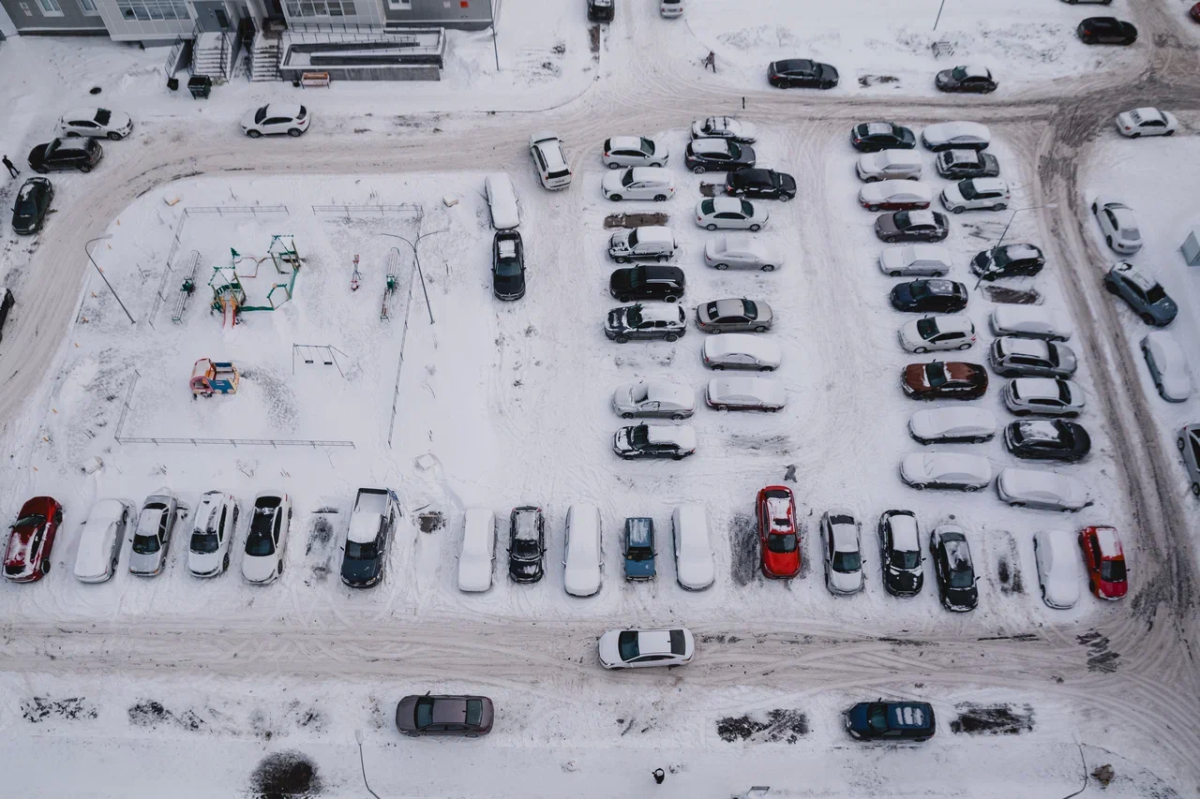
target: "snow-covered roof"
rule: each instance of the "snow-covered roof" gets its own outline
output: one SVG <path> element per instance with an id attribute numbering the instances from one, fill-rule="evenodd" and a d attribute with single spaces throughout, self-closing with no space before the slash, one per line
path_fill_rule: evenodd
<path id="1" fill-rule="evenodd" d="M 642 141 L 640 137 L 632 136 L 614 136 L 609 139 L 610 150 L 642 150 Z"/>
<path id="2" fill-rule="evenodd" d="M 726 153 L 730 152 L 729 145 L 727 139 L 721 138 L 700 138 L 692 140 L 691 145 L 693 152 L 701 154 Z"/>
<path id="3" fill-rule="evenodd" d="M 643 320 L 652 321 L 663 321 L 676 323 L 680 323 L 680 310 L 677 304 L 662 303 L 664 304 L 646 304 L 640 305 L 640 314 Z"/>
<path id="4" fill-rule="evenodd" d="M 645 226 L 636 228 L 631 232 L 636 232 L 639 243 L 658 243 L 674 245 L 674 237 L 670 228 L 663 226 Z"/>
<path id="5" fill-rule="evenodd" d="M 735 197 L 720 196 L 712 199 L 713 213 L 743 213 L 742 205 L 743 201 Z"/>
<path id="6" fill-rule="evenodd" d="M 739 333 L 706 337 L 704 341 L 704 350 L 711 356 L 726 356 L 734 354 L 744 354 L 749 355 L 761 362 L 778 362 L 781 358 L 781 346 L 767 337 Z"/>
<path id="7" fill-rule="evenodd" d="M 869 123 L 866 123 L 866 134 L 869 135 L 890 134 L 893 130 L 893 124 L 886 122 L 873 122 Z"/>
<path id="8" fill-rule="evenodd" d="M 663 381 L 655 381 L 647 384 L 647 399 L 651 401 L 666 402 L 673 405 L 686 406 L 692 404 L 693 400 L 692 389 L 679 384 Z"/>
<path id="9" fill-rule="evenodd" d="M 696 445 L 696 437 L 694 429 L 689 425 L 668 426 L 662 425 L 647 425 L 648 442 L 658 444 L 674 444 L 683 449 L 694 449 Z"/>
<path id="10" fill-rule="evenodd" d="M 1032 398 L 1049 399 L 1058 399 L 1060 392 L 1059 386 L 1061 381 L 1055 378 L 1045 377 L 1023 377 L 1014 378 L 1012 382 L 1019 396 L 1027 400 Z"/>
<path id="11" fill-rule="evenodd" d="M 634 167 L 630 169 L 632 180 L 640 182 L 656 182 L 666 184 L 673 183 L 672 173 L 667 168 L 661 167 Z"/>
<path id="12" fill-rule="evenodd" d="M 1095 527 L 1097 538 L 1102 553 L 1107 556 L 1114 556 L 1119 554 L 1123 554 L 1123 549 L 1115 528 L 1107 526 Z"/>
<path id="13" fill-rule="evenodd" d="M 920 153 L 916 150 L 894 149 L 889 149 L 874 154 L 870 154 L 874 160 L 890 165 L 907 165 L 911 166 L 920 165 L 922 161 Z"/>
<path id="14" fill-rule="evenodd" d="M 710 379 L 707 395 L 715 401 L 723 399 L 743 398 L 761 400 L 763 404 L 776 405 L 784 403 L 786 398 L 786 392 L 781 382 L 768 378 L 735 376 Z"/>
<path id="15" fill-rule="evenodd" d="M 347 536 L 348 541 L 361 544 L 373 542 L 381 529 L 382 515 L 377 513 L 359 511 L 352 515 Z"/>

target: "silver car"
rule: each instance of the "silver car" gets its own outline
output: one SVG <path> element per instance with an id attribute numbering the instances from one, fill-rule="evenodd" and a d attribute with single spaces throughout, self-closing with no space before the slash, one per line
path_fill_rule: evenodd
<path id="1" fill-rule="evenodd" d="M 1192 493 L 1200 498 L 1200 424 L 1188 424 L 1182 431 L 1177 441 L 1177 445 L 1181 453 L 1191 486 Z"/>
<path id="2" fill-rule="evenodd" d="M 129 561 L 129 573 L 139 576 L 151 577 L 159 574 L 165 565 L 170 543 L 176 524 L 187 517 L 187 507 L 181 504 L 173 493 L 164 488 L 146 498 L 139 516 L 136 530 L 134 534 Z"/>
<path id="3" fill-rule="evenodd" d="M 773 312 L 770 306 L 765 302 L 746 299 L 723 299 L 701 304 L 697 309 L 697 326 L 705 333 L 715 333 L 749 331 L 761 333 L 766 331 L 773 325 Z"/>
<path id="4" fill-rule="evenodd" d="M 1023 416 L 1033 414 L 1071 418 L 1076 417 L 1083 411 L 1085 404 L 1082 391 L 1079 386 L 1071 381 L 1052 378 L 1026 378 L 1012 378 L 1004 389 L 1003 396 L 1005 405 L 1014 415 Z"/>
<path id="5" fill-rule="evenodd" d="M 1140 345 L 1151 377 L 1161 397 L 1168 402 L 1183 402 L 1189 399 L 1193 392 L 1192 380 L 1187 360 L 1183 350 L 1171 334 L 1165 331 L 1157 331 L 1146 335 L 1141 341 Z"/>
<path id="6" fill-rule="evenodd" d="M 851 512 L 841 509 L 832 509 L 824 514 L 821 520 L 820 527 L 826 585 L 830 593 L 837 595 L 851 595 L 861 592 L 865 586 L 859 524 Z"/>
<path id="7" fill-rule="evenodd" d="M 613 409 L 622 418 L 630 419 L 640 417 L 649 418 L 655 417 L 682 420 L 693 415 L 695 408 L 694 392 L 691 388 L 670 381 L 640 381 L 635 383 L 621 385 L 615 391 L 613 397 Z"/>
<path id="8" fill-rule="evenodd" d="M 1015 377 L 1019 376 L 1069 378 L 1077 371 L 1078 361 L 1075 352 L 1066 345 L 1042 340 L 1011 337 L 1001 337 L 994 340 L 989 352 L 989 364 L 996 373 L 1005 377 Z"/>

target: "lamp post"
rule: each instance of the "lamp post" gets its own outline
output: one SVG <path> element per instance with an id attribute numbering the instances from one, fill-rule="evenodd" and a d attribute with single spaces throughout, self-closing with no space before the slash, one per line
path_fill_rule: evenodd
<path id="1" fill-rule="evenodd" d="M 1002 244 L 1017 214 L 1021 212 L 1026 211 L 1045 209 L 1055 209 L 1059 206 L 1055 203 L 1049 203 L 1043 205 L 1014 209 L 1001 235 L 996 243 L 989 251 L 994 255 Z M 984 278 L 982 272 L 974 288 L 978 289 Z"/>
<path id="2" fill-rule="evenodd" d="M 414 255 L 414 262 L 419 275 L 430 320 L 431 325 L 435 323 L 423 275 L 419 261 L 418 250 L 418 246 L 421 240 L 425 237 L 449 231 L 447 229 L 443 229 L 417 235 L 415 243 L 397 234 L 387 233 L 381 233 L 377 235 L 387 236 L 398 239 L 408 244 L 412 250 Z"/>
<path id="3" fill-rule="evenodd" d="M 365 772 L 365 763 L 363 757 L 363 741 L 364 737 L 362 729 L 355 729 L 355 738 L 357 742 L 360 756 L 360 765 L 364 780 L 364 784 L 369 793 L 376 799 L 381 799 L 370 787 Z"/>
<path id="4" fill-rule="evenodd" d="M 946 0 L 941 0 L 938 11 L 933 28 L 933 31 L 937 32 L 936 31 L 945 6 Z"/>
<path id="5" fill-rule="evenodd" d="M 111 235 L 106 235 L 87 241 L 84 246 L 85 252 L 89 260 L 95 268 L 118 303 L 129 319 L 132 324 L 136 324 L 136 322 L 111 285 L 103 271 L 98 265 L 92 257 L 90 253 L 90 245 L 98 241 L 111 238 Z"/>

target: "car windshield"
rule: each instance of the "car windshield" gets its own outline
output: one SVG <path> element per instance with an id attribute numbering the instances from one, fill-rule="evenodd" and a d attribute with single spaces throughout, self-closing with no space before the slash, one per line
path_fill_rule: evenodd
<path id="1" fill-rule="evenodd" d="M 478 726 L 481 721 L 483 704 L 481 700 L 468 700 L 466 703 L 466 724 L 473 726 Z"/>
<path id="2" fill-rule="evenodd" d="M 860 554 L 857 552 L 850 552 L 834 551 L 832 559 L 832 567 L 834 571 L 845 573 L 853 573 L 859 571 L 861 564 Z"/>
<path id="3" fill-rule="evenodd" d="M 967 77 L 967 71 L 965 67 L 960 66 L 954 68 L 951 72 L 952 77 L 957 80 L 962 80 Z"/>
<path id="4" fill-rule="evenodd" d="M 920 567 L 920 554 L 916 551 L 911 551 L 893 550 L 890 554 L 890 562 L 893 567 L 900 570 L 911 570 Z"/>
<path id="5" fill-rule="evenodd" d="M 910 215 L 907 211 L 896 212 L 893 218 L 896 228 L 903 228 L 908 227 L 911 223 Z"/>
<path id="6" fill-rule="evenodd" d="M 623 175 L 620 182 L 622 186 L 629 186 L 634 180 L 633 174 L 634 176 L 633 170 L 627 170 Z"/>
<path id="7" fill-rule="evenodd" d="M 741 203 L 741 212 L 745 217 L 750 218 L 754 216 L 754 207 L 750 202 L 743 200 Z"/>
<path id="8" fill-rule="evenodd" d="M 1106 560 L 1101 563 L 1100 573 L 1101 579 L 1107 582 L 1119 582 L 1126 579 L 1126 570 L 1124 560 Z"/>
<path id="9" fill-rule="evenodd" d="M 953 569 L 949 576 L 949 586 L 956 588 L 970 588 L 974 583 L 974 579 L 973 572 L 970 568 Z"/>
<path id="10" fill-rule="evenodd" d="M 540 549 L 537 540 L 533 539 L 523 539 L 517 538 L 513 540 L 511 549 L 513 554 L 519 559 L 537 558 L 540 554 Z"/>
<path id="11" fill-rule="evenodd" d="M 642 137 L 640 140 L 640 148 L 642 152 L 648 155 L 653 155 L 655 151 L 655 147 L 654 142 L 649 139 Z"/>
<path id="12" fill-rule="evenodd" d="M 634 403 L 643 403 L 648 397 L 648 386 L 645 384 L 636 384 L 630 392 L 630 400 Z"/>
<path id="13" fill-rule="evenodd" d="M 191 551 L 201 554 L 210 554 L 218 551 L 219 545 L 219 540 L 216 532 L 196 532 L 192 534 L 191 545 Z"/>
<path id="14" fill-rule="evenodd" d="M 749 319 L 757 319 L 758 315 L 758 312 L 756 303 L 750 300 L 743 300 L 742 303 L 744 315 Z"/>
<path id="15" fill-rule="evenodd" d="M 274 553 L 275 549 L 273 539 L 269 532 L 269 528 L 266 530 L 256 528 L 251 530 L 247 538 L 245 550 L 246 554 L 252 556 L 268 556 Z"/>
<path id="16" fill-rule="evenodd" d="M 423 698 L 418 700 L 416 708 L 415 719 L 416 727 L 421 728 L 427 727 L 432 723 L 433 711 L 433 700 L 427 698 Z"/>
<path id="17" fill-rule="evenodd" d="M 884 731 L 888 728 L 887 711 L 886 705 L 878 703 L 871 703 L 868 708 L 868 723 L 870 727 L 878 731 Z"/>
<path id="18" fill-rule="evenodd" d="M 708 215 L 714 213 L 714 205 L 713 200 L 707 199 L 702 201 L 700 206 L 702 214 Z"/>
<path id="19" fill-rule="evenodd" d="M 629 234 L 627 241 L 630 248 L 634 247 L 638 244 L 639 240 L 638 235 L 638 230 L 636 229 Z"/>
<path id="20" fill-rule="evenodd" d="M 46 520 L 44 516 L 39 514 L 35 514 L 29 516 L 23 517 L 17 520 L 13 526 L 14 529 L 21 528 L 38 527 L 45 523 Z"/>
<path id="21" fill-rule="evenodd" d="M 94 121 L 103 126 L 108 124 L 111 119 L 111 111 L 101 108 L 102 109 L 97 109 Z"/>
<path id="22" fill-rule="evenodd" d="M 925 371 L 928 384 L 932 387 L 937 387 L 946 383 L 948 379 L 944 364 L 940 362 L 934 362 L 926 365 Z"/>
<path id="23" fill-rule="evenodd" d="M 1156 283 L 1147 291 L 1146 295 L 1148 303 L 1157 303 L 1167 298 L 1166 292 L 1161 285 Z"/>
<path id="24" fill-rule="evenodd" d="M 649 428 L 643 425 L 631 428 L 629 438 L 631 444 L 637 447 L 645 447 L 649 442 Z"/>
<path id="25" fill-rule="evenodd" d="M 264 106 L 259 108 L 255 114 L 254 119 L 256 124 L 261 124 L 266 117 L 267 111 L 268 106 Z"/>
<path id="26" fill-rule="evenodd" d="M 640 653 L 638 642 L 638 635 L 636 631 L 623 631 L 619 633 L 618 640 L 619 652 L 622 660 L 628 662 L 638 657 Z"/>
<path id="27" fill-rule="evenodd" d="M 969 181 L 963 181 L 959 186 L 959 190 L 964 199 L 970 200 L 975 199 L 980 195 L 974 184 Z"/>
<path id="28" fill-rule="evenodd" d="M 158 552 L 160 548 L 160 543 L 156 535 L 149 535 L 135 534 L 132 545 L 132 551 L 137 554 L 153 554 Z"/>
<path id="29" fill-rule="evenodd" d="M 917 329 L 918 333 L 922 339 L 929 339 L 938 334 L 938 328 L 935 318 L 923 318 L 917 321 Z"/>
<path id="30" fill-rule="evenodd" d="M 640 268 L 633 268 L 626 272 L 628 284 L 632 289 L 643 285 L 646 281 L 645 271 Z"/>
<path id="31" fill-rule="evenodd" d="M 630 327 L 637 328 L 642 324 L 643 318 L 641 312 L 641 306 L 635 305 L 627 309 L 627 323 Z"/>
<path id="32" fill-rule="evenodd" d="M 23 217 L 30 217 L 37 214 L 37 204 L 34 198 L 34 192 L 31 190 L 27 191 L 23 191 L 18 195 L 17 200 L 14 206 L 14 214 Z"/>
<path id="33" fill-rule="evenodd" d="M 521 275 L 521 267 L 519 262 L 514 258 L 506 258 L 502 256 L 497 262 L 495 270 L 495 274 L 500 277 L 515 277 Z"/>
<path id="34" fill-rule="evenodd" d="M 737 144 L 730 141 L 726 141 L 726 145 L 731 158 L 734 159 L 738 159 L 742 153 L 741 147 Z"/>
<path id="35" fill-rule="evenodd" d="M 347 541 L 345 552 L 345 558 L 348 560 L 372 560 L 377 557 L 378 549 L 376 542 L 372 541 L 364 543 L 359 543 L 351 541 Z"/>
<path id="36" fill-rule="evenodd" d="M 779 534 L 773 534 L 768 536 L 767 541 L 767 547 L 769 551 L 777 553 L 791 553 L 797 551 L 797 536 L 790 534 L 781 535 Z"/>

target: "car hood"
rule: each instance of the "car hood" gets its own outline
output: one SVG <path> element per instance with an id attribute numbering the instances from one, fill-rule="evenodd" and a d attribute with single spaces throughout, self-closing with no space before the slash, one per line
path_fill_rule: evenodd
<path id="1" fill-rule="evenodd" d="M 614 448 L 622 452 L 630 452 L 633 448 L 630 443 L 628 429 L 623 427 L 614 434 Z"/>
<path id="2" fill-rule="evenodd" d="M 128 563 L 130 572 L 136 574 L 151 574 L 157 572 L 161 567 L 163 551 L 161 548 L 158 552 L 150 554 L 145 554 L 134 552 L 131 550 Z"/>
<path id="3" fill-rule="evenodd" d="M 1191 396 L 1193 388 L 1190 376 L 1186 373 L 1175 371 L 1161 376 L 1162 393 L 1173 401 L 1183 402 Z"/>
<path id="4" fill-rule="evenodd" d="M 356 559 L 357 560 L 343 559 L 341 570 L 341 575 L 344 582 L 354 585 L 361 585 L 369 583 L 378 578 L 380 571 L 380 559 L 376 558 L 372 560 Z"/>
<path id="5" fill-rule="evenodd" d="M 891 297 L 894 302 L 907 305 L 912 303 L 913 297 L 910 284 L 902 283 L 895 286 L 891 292 Z"/>
<path id="6" fill-rule="evenodd" d="M 856 593 L 864 588 L 863 573 L 861 570 L 851 573 L 839 572 L 831 568 L 829 571 L 829 585 L 838 593 Z"/>
<path id="7" fill-rule="evenodd" d="M 602 186 L 605 191 L 610 192 L 620 192 L 625 188 L 622 184 L 622 180 L 625 174 L 624 170 L 612 170 L 604 174 L 602 181 Z"/>
<path id="8" fill-rule="evenodd" d="M 49 145 L 47 144 L 43 144 L 34 147 L 30 152 L 28 160 L 32 163 L 41 162 L 44 158 L 46 150 Z"/>
<path id="9" fill-rule="evenodd" d="M 249 582 L 266 582 L 274 577 L 277 560 L 275 556 L 257 556 L 244 555 L 242 562 L 241 570 L 244 578 Z"/>
<path id="10" fill-rule="evenodd" d="M 396 724 L 398 729 L 402 732 L 416 732 L 417 730 L 415 723 L 415 710 L 419 697 L 411 695 L 401 699 L 397 706 L 396 713 Z"/>
<path id="11" fill-rule="evenodd" d="M 894 590 L 901 593 L 914 593 L 919 589 L 923 582 L 923 577 L 921 573 L 895 569 L 888 565 L 887 570 L 888 581 Z"/>
<path id="12" fill-rule="evenodd" d="M 628 290 L 631 288 L 632 271 L 624 269 L 619 269 L 612 272 L 610 279 L 610 289 L 617 292 Z"/>
<path id="13" fill-rule="evenodd" d="M 946 587 L 944 595 L 944 603 L 948 608 L 958 611 L 964 611 L 973 609 L 977 605 L 978 595 L 978 589 L 973 586 L 969 588 L 958 588 Z"/>
<path id="14" fill-rule="evenodd" d="M 492 567 L 491 561 L 486 559 L 475 560 L 460 556 L 458 572 L 458 586 L 461 591 L 472 592 L 482 592 L 487 590 L 491 587 Z"/>
<path id="15" fill-rule="evenodd" d="M 709 587 L 715 581 L 715 568 L 711 557 L 706 559 L 685 560 L 677 563 L 677 580 L 683 587 L 693 590 L 701 590 Z"/>
<path id="16" fill-rule="evenodd" d="M 249 111 L 240 118 L 240 123 L 243 128 L 251 128 L 256 127 L 255 118 L 258 110 L 257 108 Z"/>
<path id="17" fill-rule="evenodd" d="M 619 631 L 614 630 L 605 633 L 601 636 L 598 642 L 598 653 L 601 663 L 609 666 L 620 665 L 622 662 L 619 655 L 619 648 L 618 641 Z"/>
<path id="18" fill-rule="evenodd" d="M 576 596 L 589 596 L 599 591 L 601 586 L 601 579 L 600 570 L 596 568 L 567 567 L 564 571 L 564 587 L 567 593 Z"/>
<path id="19" fill-rule="evenodd" d="M 655 559 L 648 559 L 639 561 L 625 560 L 625 572 L 627 576 L 634 577 L 652 577 L 656 575 Z"/>
<path id="20" fill-rule="evenodd" d="M 828 64 L 821 63 L 817 65 L 819 67 L 820 75 L 823 80 L 830 80 L 837 81 L 839 77 L 839 74 L 836 68 Z"/>
<path id="21" fill-rule="evenodd" d="M 845 715 L 847 727 L 855 732 L 866 733 L 869 729 L 869 725 L 867 719 L 868 707 L 868 703 L 861 703 L 854 706 L 847 711 Z"/>
<path id="22" fill-rule="evenodd" d="M 780 173 L 781 189 L 786 193 L 794 193 L 797 189 L 797 183 L 792 175 L 785 173 Z"/>
<path id="23" fill-rule="evenodd" d="M 197 553 L 189 550 L 187 560 L 189 570 L 196 574 L 211 574 L 220 570 L 224 553 L 219 550 L 214 553 Z"/>
<path id="24" fill-rule="evenodd" d="M 627 327 L 627 311 L 623 308 L 618 308 L 609 311 L 606 323 L 606 327 L 611 330 L 621 329 Z"/>

